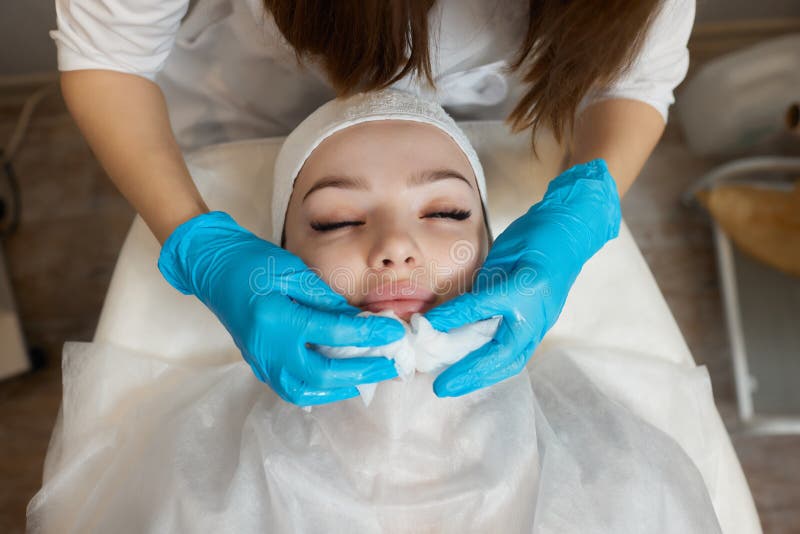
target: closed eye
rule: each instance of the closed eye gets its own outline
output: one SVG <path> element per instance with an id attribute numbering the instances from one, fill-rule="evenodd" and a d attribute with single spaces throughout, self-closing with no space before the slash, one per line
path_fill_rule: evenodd
<path id="1" fill-rule="evenodd" d="M 442 211 L 434 212 L 426 215 L 425 217 L 438 218 L 451 218 L 457 220 L 464 220 L 470 217 L 471 213 L 471 210 L 454 209 L 456 210 Z"/>
<path id="2" fill-rule="evenodd" d="M 313 229 L 320 232 L 324 232 L 329 231 L 348 226 L 356 226 L 365 224 L 363 221 L 345 221 L 326 223 L 313 221 L 309 224 Z"/>
<path id="3" fill-rule="evenodd" d="M 313 221 L 309 224 L 315 231 L 322 232 L 332 231 L 341 228 L 349 226 L 359 226 L 365 224 L 363 221 L 341 221 L 325 223 L 325 222 Z M 424 218 L 450 218 L 456 220 L 465 220 L 471 216 L 471 210 L 454 209 L 456 210 L 439 211 L 433 212 L 425 215 Z"/>

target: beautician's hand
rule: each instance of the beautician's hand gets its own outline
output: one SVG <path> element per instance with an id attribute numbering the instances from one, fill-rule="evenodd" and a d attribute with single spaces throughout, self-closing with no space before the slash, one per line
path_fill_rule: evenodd
<path id="1" fill-rule="evenodd" d="M 354 385 L 375 382 L 397 377 L 393 362 L 383 357 L 342 359 L 330 359 L 308 348 L 306 343 L 334 346 L 376 346 L 390 343 L 404 336 L 405 330 L 399 321 L 382 317 L 354 317 L 360 310 L 348 304 L 343 296 L 336 293 L 294 254 L 258 237 L 240 226 L 225 212 L 213 211 L 192 218 L 177 227 L 164 243 L 158 262 L 159 269 L 170 284 L 184 294 L 194 294 L 213 311 L 229 332 L 256 376 L 271 387 L 283 400 L 302 406 L 327 403 L 354 397 L 360 394 Z"/>
<path id="2" fill-rule="evenodd" d="M 546 333 L 557 320 L 573 283 L 585 262 L 607 242 L 618 235 L 621 218 L 619 198 L 615 182 L 604 160 L 598 159 L 571 168 L 551 181 L 543 199 L 510 225 L 495 241 L 484 264 L 476 274 L 473 290 L 430 310 L 425 316 L 435 328 L 443 331 L 498 315 L 503 317 L 493 340 L 452 365 L 438 376 L 434 383 L 434 391 L 438 397 L 462 395 L 493 384 L 520 372 Z"/>

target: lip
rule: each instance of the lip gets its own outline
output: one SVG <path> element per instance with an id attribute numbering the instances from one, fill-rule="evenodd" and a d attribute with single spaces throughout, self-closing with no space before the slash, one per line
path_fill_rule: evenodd
<path id="1" fill-rule="evenodd" d="M 409 301 L 417 301 L 427 303 L 433 302 L 437 295 L 420 283 L 413 283 L 409 280 L 389 282 L 370 290 L 361 305 L 362 307 L 386 302 Z"/>
<path id="2" fill-rule="evenodd" d="M 404 320 L 408 320 L 413 313 L 422 313 L 431 307 L 436 298 L 436 294 L 419 283 L 413 283 L 407 280 L 389 282 L 371 290 L 360 306 L 362 309 L 373 312 L 379 312 L 387 310 L 391 310 Z"/>

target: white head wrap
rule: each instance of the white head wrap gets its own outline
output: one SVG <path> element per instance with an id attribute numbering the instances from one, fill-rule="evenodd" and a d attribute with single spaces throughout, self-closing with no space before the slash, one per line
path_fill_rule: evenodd
<path id="1" fill-rule="evenodd" d="M 438 103 L 395 88 L 386 90 L 360 93 L 350 97 L 331 100 L 312 113 L 288 135 L 276 159 L 274 170 L 274 181 L 272 203 L 272 242 L 280 245 L 287 211 L 295 180 L 306 160 L 320 143 L 338 131 L 363 122 L 381 120 L 407 120 L 430 124 L 437 127 L 451 137 L 467 157 L 475 175 L 481 198 L 485 218 L 486 214 L 486 185 L 482 167 L 476 153 L 465 134 Z"/>

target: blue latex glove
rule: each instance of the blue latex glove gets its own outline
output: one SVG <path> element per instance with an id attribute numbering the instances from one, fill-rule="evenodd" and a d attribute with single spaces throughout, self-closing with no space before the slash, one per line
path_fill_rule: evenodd
<path id="1" fill-rule="evenodd" d="M 434 383 L 434 391 L 438 397 L 463 395 L 518 374 L 525 366 L 534 350 L 559 316 L 571 287 L 585 262 L 607 242 L 618 235 L 621 218 L 620 202 L 616 186 L 604 160 L 598 159 L 571 168 L 551 181 L 542 200 L 513 222 L 495 241 L 483 265 L 476 274 L 472 290 L 429 311 L 425 316 L 436 329 L 444 331 L 502 314 L 502 319 L 494 338 L 483 346 L 452 365 L 438 376 Z"/>
<path id="2" fill-rule="evenodd" d="M 256 376 L 268 385 L 285 401 L 304 406 L 327 403 L 354 397 L 360 393 L 354 385 L 375 382 L 396 377 L 397 372 L 392 361 L 382 357 L 342 359 L 330 359 L 308 348 L 306 343 L 334 346 L 379 346 L 403 338 L 405 331 L 400 322 L 386 317 L 354 317 L 361 310 L 348 304 L 344 297 L 336 293 L 294 254 L 256 236 L 240 226 L 225 212 L 213 211 L 195 217 L 178 226 L 164 243 L 158 262 L 159 269 L 168 282 L 184 294 L 194 294 L 213 311 L 229 332 Z"/>

